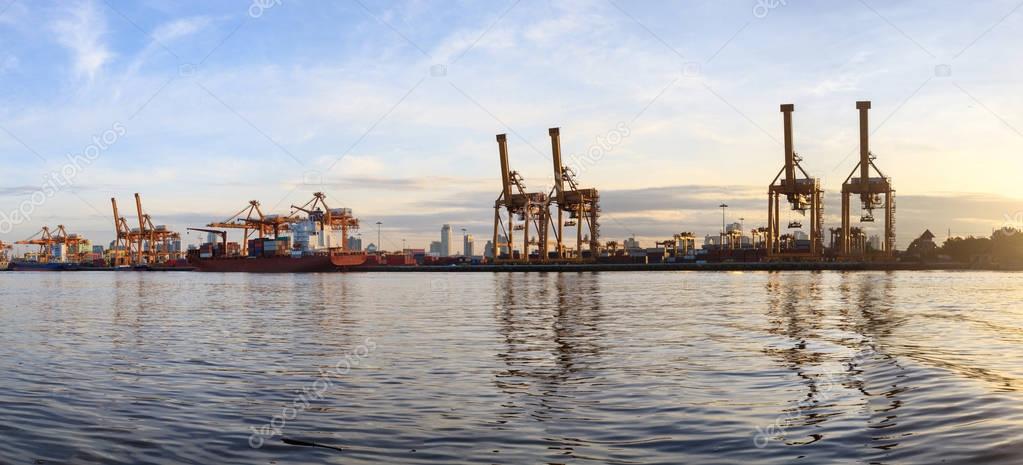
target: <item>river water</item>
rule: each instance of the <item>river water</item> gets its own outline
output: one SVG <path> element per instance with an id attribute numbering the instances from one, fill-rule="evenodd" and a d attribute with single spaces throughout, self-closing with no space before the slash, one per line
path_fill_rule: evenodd
<path id="1" fill-rule="evenodd" d="M 0 463 L 207 464 L 554 464 L 1023 463 L 1023 316 L 1020 274 L 968 272 L 805 272 L 765 273 L 654 272 L 545 274 L 407 273 L 287 275 L 77 272 L 73 273 L 0 273 Z"/>

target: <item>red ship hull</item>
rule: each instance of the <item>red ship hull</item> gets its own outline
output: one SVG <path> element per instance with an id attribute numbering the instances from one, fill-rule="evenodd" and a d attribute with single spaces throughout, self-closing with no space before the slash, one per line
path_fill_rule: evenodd
<path id="1" fill-rule="evenodd" d="M 217 258 L 194 258 L 190 260 L 190 264 L 196 267 L 201 272 L 237 272 L 260 273 L 300 273 L 331 272 L 336 270 L 331 257 L 326 255 L 312 255 L 299 258 L 293 258 L 289 256 L 261 257 L 239 257 Z"/>
<path id="2" fill-rule="evenodd" d="M 334 266 L 343 270 L 347 268 L 360 266 L 366 263 L 367 259 L 367 254 L 363 252 L 335 252 L 330 255 L 330 261 Z"/>

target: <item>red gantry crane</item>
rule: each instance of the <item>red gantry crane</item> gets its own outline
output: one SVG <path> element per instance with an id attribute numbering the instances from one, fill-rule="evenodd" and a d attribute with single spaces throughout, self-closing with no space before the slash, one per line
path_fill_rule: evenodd
<path id="1" fill-rule="evenodd" d="M 502 181 L 502 190 L 494 205 L 493 253 L 495 262 L 508 261 L 530 261 L 532 248 L 538 249 L 538 261 L 547 261 L 548 253 L 547 236 L 549 216 L 549 202 L 548 195 L 542 192 L 527 192 L 522 176 L 516 171 L 510 170 L 508 158 L 507 137 L 505 133 L 496 136 L 499 147 Z M 523 236 L 522 243 L 521 256 L 516 259 L 514 247 L 514 231 L 522 231 Z M 501 252 L 502 248 L 508 248 L 508 257 L 502 257 Z M 502 219 L 501 210 L 507 211 L 507 223 Z M 532 231 L 536 236 L 530 237 Z"/>
<path id="2" fill-rule="evenodd" d="M 823 241 L 822 235 L 823 191 L 819 180 L 809 176 L 800 164 L 801 157 L 794 151 L 792 121 L 793 104 L 782 104 L 779 109 L 783 113 L 785 165 L 769 186 L 768 221 L 766 240 L 768 258 L 804 258 L 817 259 L 821 257 Z M 780 230 L 780 199 L 783 195 L 793 210 L 804 216 L 809 212 L 810 223 L 808 236 L 809 242 L 808 247 L 801 247 L 794 241 L 782 241 Z M 802 224 L 796 220 L 788 224 L 790 229 L 802 228 Z M 783 248 L 783 242 L 790 245 Z"/>
<path id="3" fill-rule="evenodd" d="M 842 222 L 839 240 L 839 256 L 865 255 L 866 251 L 865 240 L 857 240 L 851 225 L 850 199 L 853 194 L 859 194 L 861 206 L 864 213 L 860 218 L 861 222 L 874 222 L 873 211 L 878 208 L 884 208 L 884 229 L 880 254 L 888 259 L 894 255 L 895 233 L 895 192 L 892 187 L 891 178 L 885 176 L 874 163 L 875 157 L 869 148 L 868 112 L 871 107 L 871 101 L 857 101 L 856 106 L 859 112 L 860 161 L 842 185 Z M 871 177 L 871 167 L 878 176 Z M 855 176 L 858 169 L 860 176 Z"/>

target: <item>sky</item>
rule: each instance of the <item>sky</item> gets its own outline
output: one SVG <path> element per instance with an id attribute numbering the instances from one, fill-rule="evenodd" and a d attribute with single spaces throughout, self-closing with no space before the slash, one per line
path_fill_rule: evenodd
<path id="1" fill-rule="evenodd" d="M 332 207 L 351 207 L 363 223 L 364 243 L 375 242 L 379 220 L 384 248 L 426 247 L 446 223 L 475 235 L 480 248 L 492 231 L 493 203 L 501 189 L 496 134 L 508 133 L 511 163 L 531 190 L 548 191 L 553 183 L 548 128 L 560 126 L 563 152 L 582 186 L 601 190 L 603 239 L 637 238 L 647 244 L 682 231 L 716 235 L 721 223 L 720 203 L 727 203 L 727 219 L 758 227 L 766 222 L 766 189 L 783 164 L 781 103 L 794 103 L 795 145 L 809 174 L 821 179 L 826 191 L 825 227 L 837 227 L 840 185 L 858 161 L 857 100 L 871 100 L 871 150 L 897 190 L 898 245 L 902 247 L 928 227 L 938 235 L 990 234 L 992 228 L 1023 223 L 1023 91 L 1023 10 L 1018 0 L 962 1 L 800 1 L 768 0 L 648 1 L 599 0 L 399 1 L 353 0 L 121 1 L 113 0 L 56 1 L 0 0 L 0 154 L 5 174 L 0 182 L 0 241 L 13 242 L 59 223 L 102 244 L 114 238 L 111 197 L 130 213 L 136 191 L 155 222 L 179 231 L 228 218 L 255 199 L 268 212 L 285 213 L 322 190 Z M 184 235 L 193 244 L 201 235 Z"/>

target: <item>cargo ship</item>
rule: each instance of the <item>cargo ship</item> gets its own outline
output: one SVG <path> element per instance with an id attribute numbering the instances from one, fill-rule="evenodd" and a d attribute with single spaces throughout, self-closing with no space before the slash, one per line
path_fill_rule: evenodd
<path id="1" fill-rule="evenodd" d="M 13 271 L 77 271 L 82 268 L 77 263 L 63 262 L 42 262 L 26 260 L 16 260 L 9 262 L 9 269 Z"/>
<path id="2" fill-rule="evenodd" d="M 329 272 L 336 270 L 330 257 L 326 255 L 307 255 L 299 257 L 284 256 L 262 257 L 233 257 L 199 258 L 190 262 L 198 271 L 207 272 L 238 272 L 261 273 L 296 273 Z"/>
<path id="3" fill-rule="evenodd" d="M 342 271 L 355 267 L 359 267 L 365 265 L 368 259 L 368 255 L 364 252 L 352 252 L 337 250 L 332 250 L 330 254 L 330 259 L 333 266 Z"/>
<path id="4" fill-rule="evenodd" d="M 328 249 L 324 251 L 314 251 L 290 248 L 290 238 L 249 240 L 247 253 L 243 255 L 224 253 L 231 246 L 217 247 L 209 247 L 205 245 L 197 251 L 189 254 L 189 264 L 199 271 L 210 272 L 290 273 L 330 272 L 363 265 L 368 257 L 364 252 L 348 252 L 341 249 Z"/>
<path id="5" fill-rule="evenodd" d="M 366 253 L 349 251 L 347 247 L 349 229 L 358 229 L 358 222 L 349 208 L 328 208 L 324 194 L 316 192 L 312 200 L 301 206 L 292 205 L 292 213 L 286 216 L 273 214 L 265 215 L 258 209 L 258 201 L 251 201 L 249 206 L 225 221 L 210 224 L 205 228 L 187 228 L 189 230 L 208 234 L 206 242 L 188 251 L 188 263 L 199 271 L 212 272 L 289 273 L 330 272 L 363 265 L 367 259 Z M 242 229 L 246 242 L 229 242 L 225 229 Z M 252 233 L 258 233 L 259 238 L 249 239 Z"/>

